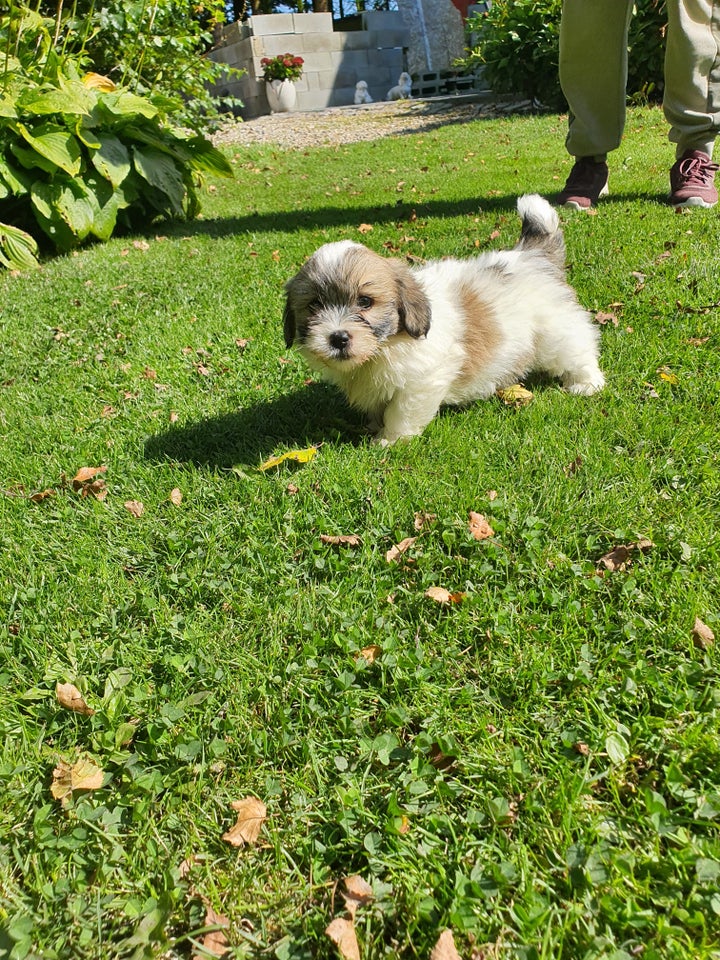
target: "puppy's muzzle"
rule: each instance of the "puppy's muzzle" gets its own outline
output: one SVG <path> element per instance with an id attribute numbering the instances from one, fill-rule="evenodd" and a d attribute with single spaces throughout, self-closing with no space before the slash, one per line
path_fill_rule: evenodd
<path id="1" fill-rule="evenodd" d="M 341 329 L 332 332 L 327 339 L 330 347 L 337 352 L 341 358 L 347 355 L 351 341 L 351 335 L 345 330 Z"/>

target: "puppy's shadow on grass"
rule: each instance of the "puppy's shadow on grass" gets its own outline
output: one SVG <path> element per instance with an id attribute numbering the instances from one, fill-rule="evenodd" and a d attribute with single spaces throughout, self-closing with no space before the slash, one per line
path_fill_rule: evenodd
<path id="1" fill-rule="evenodd" d="M 173 425 L 165 431 L 149 438 L 145 444 L 145 456 L 150 460 L 179 462 L 227 469 L 237 465 L 255 467 L 270 456 L 289 448 L 302 448 L 328 441 L 356 443 L 366 434 L 360 417 L 346 405 L 336 390 L 324 384 L 314 383 L 276 399 L 257 402 L 230 412 L 182 425 Z"/>

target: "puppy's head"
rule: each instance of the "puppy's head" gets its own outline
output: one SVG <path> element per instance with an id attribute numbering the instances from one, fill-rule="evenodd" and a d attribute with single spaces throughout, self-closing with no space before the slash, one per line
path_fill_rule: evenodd
<path id="1" fill-rule="evenodd" d="M 343 241 L 324 245 L 306 262 L 297 275 L 287 283 L 284 321 L 286 345 L 295 343 L 299 349 L 328 367 L 347 368 L 359 366 L 373 358 L 390 338 L 404 333 L 414 338 L 424 337 L 429 330 L 431 313 L 429 301 L 408 267 L 399 261 L 387 259 L 352 241 Z"/>
<path id="2" fill-rule="evenodd" d="M 367 82 L 362 80 L 356 83 L 356 90 L 360 92 L 365 92 L 368 88 Z"/>

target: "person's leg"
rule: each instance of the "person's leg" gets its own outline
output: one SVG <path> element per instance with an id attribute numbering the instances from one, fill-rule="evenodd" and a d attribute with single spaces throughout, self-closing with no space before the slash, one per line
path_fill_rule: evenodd
<path id="1" fill-rule="evenodd" d="M 676 162 L 671 170 L 671 203 L 677 206 L 713 206 L 717 201 L 717 191 L 713 182 L 717 166 L 711 162 L 714 144 L 720 125 L 720 2 L 716 0 L 667 0 L 668 22 L 665 67 L 664 113 L 670 125 L 669 139 L 676 144 Z"/>
<path id="2" fill-rule="evenodd" d="M 560 83 L 569 107 L 569 123 L 566 144 L 568 152 L 577 159 L 557 202 L 573 209 L 588 209 L 601 196 L 607 193 L 608 170 L 606 160 L 607 153 L 618 147 L 624 130 L 627 74 L 627 38 L 634 0 L 564 0 L 560 27 L 559 72 Z"/>
<path id="3" fill-rule="evenodd" d="M 559 75 L 561 87 L 569 106 L 569 125 L 566 144 L 569 153 L 575 157 L 590 157 L 603 161 L 607 153 L 617 148 L 622 136 L 625 120 L 628 30 L 633 7 L 633 0 L 564 0 L 561 19 L 559 45 Z"/>

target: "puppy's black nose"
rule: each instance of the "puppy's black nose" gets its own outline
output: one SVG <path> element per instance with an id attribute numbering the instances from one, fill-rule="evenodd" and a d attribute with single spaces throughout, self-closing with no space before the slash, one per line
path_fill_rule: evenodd
<path id="1" fill-rule="evenodd" d="M 350 343 L 350 336 L 348 332 L 342 329 L 332 332 L 328 339 L 331 347 L 339 351 L 345 351 Z"/>

